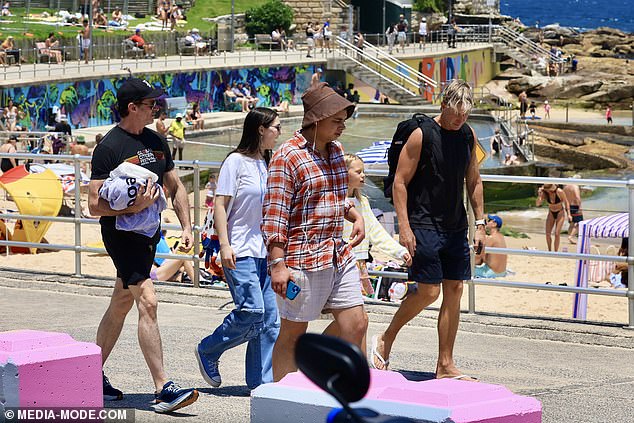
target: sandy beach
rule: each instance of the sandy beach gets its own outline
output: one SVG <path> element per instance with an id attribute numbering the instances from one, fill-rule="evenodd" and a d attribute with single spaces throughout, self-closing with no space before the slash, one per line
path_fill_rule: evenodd
<path id="1" fill-rule="evenodd" d="M 574 295 L 569 293 L 558 293 L 541 290 L 533 290 L 484 286 L 476 286 L 476 310 L 480 312 L 563 318 L 571 318 Z M 509 255 L 507 267 L 515 273 L 506 278 L 511 281 L 530 282 L 540 285 L 550 282 L 554 285 L 565 283 L 569 286 L 574 286 L 576 260 L 532 257 L 515 255 Z M 0 266 L 10 268 L 33 269 L 70 274 L 75 272 L 74 251 L 57 251 L 28 255 L 0 255 Z M 593 321 L 627 323 L 627 302 L 625 298 L 619 298 L 603 296 L 590 296 L 588 303 L 588 319 Z M 82 253 L 82 274 L 114 278 L 115 270 L 108 256 L 89 253 Z M 61 244 L 72 245 L 74 241 L 74 228 L 72 224 L 54 222 L 46 235 L 46 239 L 52 244 Z M 547 249 L 543 233 L 532 232 L 527 234 L 529 238 L 507 238 L 508 248 L 534 248 L 540 250 Z M 98 224 L 82 225 L 81 232 L 82 246 L 101 242 L 100 228 Z M 567 236 L 562 234 L 562 247 L 575 252 L 575 245 L 568 244 Z M 162 214 L 174 223 L 178 222 L 172 209 Z M 467 289 L 463 298 L 463 310 L 468 306 Z M 5 203 L 1 206 L 16 209 L 11 202 Z M 178 231 L 169 231 L 168 235 L 179 235 Z M 509 221 L 506 227 L 513 230 L 513 223 Z M 201 200 L 204 200 L 204 192 L 201 192 Z M 433 307 L 441 305 L 439 300 Z M 189 194 L 192 204 L 193 194 Z M 9 229 L 14 224 L 9 223 Z M 204 216 L 201 212 L 201 221 Z"/>

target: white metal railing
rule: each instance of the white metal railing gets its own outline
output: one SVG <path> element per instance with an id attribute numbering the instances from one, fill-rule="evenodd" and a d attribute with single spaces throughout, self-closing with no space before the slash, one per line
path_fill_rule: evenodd
<path id="1" fill-rule="evenodd" d="M 336 40 L 341 49 L 337 51 L 339 55 L 344 57 L 353 62 L 359 66 L 375 75 L 385 82 L 412 96 L 417 96 L 418 94 L 405 86 L 406 83 L 417 88 L 419 83 L 408 76 L 396 71 L 389 66 L 384 65 L 380 60 L 378 60 L 367 54 L 361 49 L 337 36 Z M 363 60 L 372 63 L 378 67 L 378 71 L 364 63 Z M 399 83 L 381 72 L 385 71 L 398 79 Z M 347 53 L 348 49 L 352 50 L 357 57 Z"/>
<path id="2" fill-rule="evenodd" d="M 552 291 L 593 295 L 604 295 L 627 298 L 628 302 L 628 329 L 634 329 L 634 274 L 634 257 L 631 252 L 634 245 L 632 237 L 634 233 L 634 180 L 621 180 L 550 178 L 521 176 L 493 175 L 481 174 L 482 182 L 506 182 L 536 184 L 542 184 L 546 183 L 582 185 L 601 187 L 623 188 L 628 190 L 629 208 L 629 241 L 627 257 L 604 255 L 585 254 L 517 249 L 505 248 L 487 248 L 487 253 L 530 256 L 564 259 L 605 261 L 628 263 L 628 287 L 626 291 L 568 286 L 545 285 L 528 282 L 517 282 L 499 279 L 491 279 L 477 278 L 467 281 L 468 291 L 468 310 L 471 314 L 476 312 L 476 306 L 475 285 L 489 285 L 497 287 Z M 407 279 L 407 273 L 399 272 L 379 272 L 369 271 L 370 275 L 377 276 L 386 276 L 398 279 Z M 367 169 L 365 173 L 371 176 L 387 176 L 387 170 Z M 470 229 L 469 239 L 473 239 L 472 229 Z M 469 228 L 474 228 L 474 222 L 470 221 Z M 470 210 L 470 204 L 466 204 Z"/>
<path id="3" fill-rule="evenodd" d="M 431 87 L 435 88 L 439 85 L 435 80 L 413 68 L 404 62 L 396 58 L 392 55 L 373 45 L 372 43 L 365 41 L 363 45 L 365 50 L 368 50 L 369 54 L 374 54 L 376 58 L 392 64 L 395 70 L 399 71 L 399 68 L 405 69 L 409 73 L 413 74 L 417 81 L 423 82 Z"/>
<path id="4" fill-rule="evenodd" d="M 475 285 L 492 285 L 497 287 L 542 290 L 593 295 L 605 295 L 628 298 L 628 316 L 629 328 L 634 328 L 634 256 L 629 253 L 628 257 L 543 251 L 503 248 L 487 248 L 488 253 L 543 257 L 563 259 L 607 261 L 628 263 L 629 275 L 627 291 L 617 291 L 613 290 L 567 286 L 558 286 L 494 279 L 474 279 L 466 282 L 468 287 L 468 310 L 472 313 L 476 312 Z M 81 205 L 80 190 L 76 189 L 74 194 L 75 202 L 74 207 L 75 217 L 50 217 L 35 215 L 23 215 L 19 213 L 0 213 L 0 218 L 34 220 L 72 223 L 75 228 L 75 236 L 73 245 L 55 244 L 47 244 L 0 240 L 0 246 L 12 246 L 75 251 L 75 276 L 82 276 L 81 253 L 105 253 L 105 249 L 81 246 L 81 226 L 87 224 L 98 225 L 98 220 L 81 218 Z M 483 182 L 506 182 L 536 184 L 547 183 L 585 185 L 628 189 L 629 207 L 629 252 L 634 246 L 634 180 L 573 179 L 494 175 L 484 175 L 481 175 Z M 79 175 L 81 162 L 90 161 L 90 157 L 75 155 L 41 155 L 18 153 L 0 153 L 0 157 L 12 157 L 20 159 L 49 160 L 53 157 L 57 160 L 73 162 L 75 173 Z M 200 170 L 220 168 L 220 162 L 203 162 L 195 160 L 174 162 L 177 167 L 188 167 L 193 169 L 193 192 L 200 193 Z M 199 267 L 200 242 L 194 242 L 194 252 L 190 255 L 161 254 L 157 257 L 193 260 L 195 269 Z M 201 226 L 200 215 L 196 211 L 192 228 L 195 240 L 200 239 Z M 396 272 L 370 272 L 370 274 L 406 279 L 407 274 Z M 376 176 L 386 176 L 386 171 L 366 169 L 366 174 Z M 194 210 L 200 210 L 200 197 L 194 194 Z M 194 286 L 199 287 L 199 274 L 195 271 Z M 162 225 L 168 229 L 180 229 L 175 225 Z M 469 234 L 469 239 L 473 239 L 473 234 Z M 473 222 L 468 226 L 473 228 Z"/>

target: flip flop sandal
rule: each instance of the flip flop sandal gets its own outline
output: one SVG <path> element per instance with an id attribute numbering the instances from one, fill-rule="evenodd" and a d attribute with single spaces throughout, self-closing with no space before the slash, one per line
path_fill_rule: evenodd
<path id="1" fill-rule="evenodd" d="M 374 335 L 372 338 L 371 353 L 370 362 L 370 366 L 375 369 L 380 370 L 388 370 L 389 364 L 389 360 L 385 360 L 377 351 L 378 341 L 378 335 Z M 383 369 L 376 368 L 375 359 L 379 361 L 383 365 Z"/>

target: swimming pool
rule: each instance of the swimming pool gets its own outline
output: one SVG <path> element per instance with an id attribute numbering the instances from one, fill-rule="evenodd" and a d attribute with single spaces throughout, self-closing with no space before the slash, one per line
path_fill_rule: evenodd
<path id="1" fill-rule="evenodd" d="M 391 139 L 398 123 L 412 115 L 410 114 L 399 114 L 378 117 L 368 116 L 363 116 L 357 119 L 349 119 L 346 123 L 347 128 L 340 139 L 346 152 L 354 153 L 370 145 L 375 141 Z M 184 159 L 189 160 L 195 159 L 203 161 L 222 161 L 231 149 L 238 145 L 241 135 L 241 127 L 233 127 L 220 130 L 215 134 L 203 137 L 191 138 L 184 151 Z M 473 127 L 479 139 L 492 136 L 496 125 L 492 120 L 479 118 L 469 119 L 469 124 Z M 293 132 L 301 126 L 301 118 L 282 119 L 282 132 L 278 141 L 278 145 L 292 136 Z M 493 158 L 487 157 L 480 167 L 493 167 L 500 165 L 497 157 Z M 485 151 L 489 152 L 489 144 L 488 139 L 481 143 Z"/>

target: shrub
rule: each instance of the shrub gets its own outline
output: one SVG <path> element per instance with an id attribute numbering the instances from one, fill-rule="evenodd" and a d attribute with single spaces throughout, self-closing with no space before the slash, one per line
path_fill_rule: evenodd
<path id="1" fill-rule="evenodd" d="M 257 34 L 270 34 L 275 28 L 279 26 L 288 31 L 293 21 L 293 9 L 283 3 L 279 0 L 271 0 L 259 7 L 255 7 L 246 11 L 245 21 L 246 30 L 250 38 Z"/>
<path id="2" fill-rule="evenodd" d="M 437 12 L 443 12 L 445 9 L 445 0 L 416 0 L 414 3 L 414 9 L 418 11 L 426 13 Z"/>

